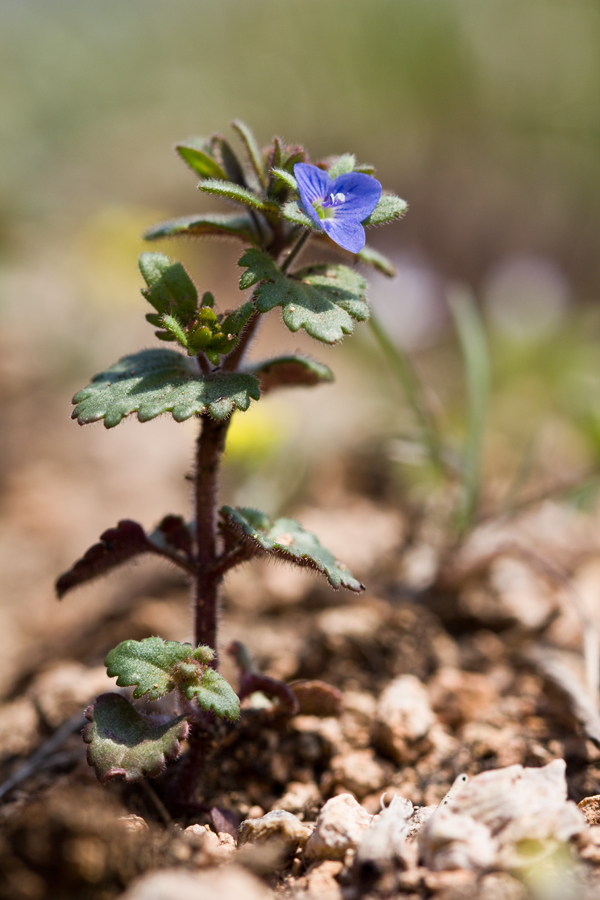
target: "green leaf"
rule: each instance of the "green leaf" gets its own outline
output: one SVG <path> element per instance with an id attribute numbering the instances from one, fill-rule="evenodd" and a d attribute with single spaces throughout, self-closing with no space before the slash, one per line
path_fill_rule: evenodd
<path id="1" fill-rule="evenodd" d="M 121 643 L 107 654 L 105 664 L 109 677 L 117 676 L 117 685 L 121 687 L 136 685 L 133 695 L 136 700 L 148 693 L 148 700 L 157 700 L 179 687 L 176 672 L 178 664 L 192 659 L 193 648 L 191 644 L 183 644 L 173 641 L 165 641 L 158 637 L 151 637 L 140 641 L 128 640 Z"/>
<path id="2" fill-rule="evenodd" d="M 304 211 L 297 200 L 291 200 L 284 204 L 281 210 L 281 216 L 287 221 L 296 225 L 300 225 L 309 229 L 315 232 L 321 231 Z"/>
<path id="3" fill-rule="evenodd" d="M 257 510 L 224 506 L 220 512 L 224 530 L 232 532 L 255 547 L 257 553 L 267 552 L 294 564 L 311 568 L 325 575 L 334 589 L 342 587 L 358 592 L 363 590 L 364 586 L 352 576 L 347 566 L 337 560 L 333 554 L 322 546 L 315 535 L 303 529 L 297 521 L 287 518 L 280 518 L 273 522 L 267 515 Z"/>
<path id="4" fill-rule="evenodd" d="M 261 396 L 277 388 L 300 386 L 306 387 L 333 381 L 334 377 L 329 367 L 308 357 L 297 355 L 290 355 L 267 360 L 259 363 L 248 370 L 260 379 L 261 391 Z"/>
<path id="5" fill-rule="evenodd" d="M 240 306 L 239 308 L 225 317 L 221 323 L 221 329 L 226 334 L 239 335 L 242 330 L 249 320 L 254 310 L 253 302 L 249 301 Z"/>
<path id="6" fill-rule="evenodd" d="M 165 641 L 158 637 L 151 637 L 140 641 L 129 640 L 123 642 L 108 653 L 105 663 L 109 677 L 117 676 L 117 684 L 122 687 L 135 685 L 133 696 L 137 699 L 147 694 L 149 700 L 156 700 L 175 690 L 179 690 L 189 701 L 194 699 L 207 711 L 212 710 L 216 715 L 234 720 L 239 716 L 239 699 L 227 681 L 208 665 L 214 658 L 214 651 L 203 645 L 194 649 L 191 644 L 180 644 L 174 641 Z"/>
<path id="7" fill-rule="evenodd" d="M 365 226 L 383 224 L 401 218 L 406 212 L 408 208 L 408 203 L 395 195 L 383 193 L 374 211 L 361 223 Z"/>
<path id="8" fill-rule="evenodd" d="M 326 265 L 310 267 L 286 276 L 266 253 L 252 248 L 243 255 L 238 264 L 248 268 L 240 280 L 240 287 L 248 287 L 260 280 L 265 282 L 254 293 L 257 311 L 264 313 L 278 306 L 282 307 L 283 321 L 291 331 L 296 332 L 302 327 L 314 338 L 326 343 L 335 343 L 354 330 L 354 320 L 365 321 L 369 314 L 367 301 L 365 296 L 366 282 L 359 273 L 345 266 L 335 265 Z"/>
<path id="9" fill-rule="evenodd" d="M 216 154 L 221 160 L 228 181 L 241 186 L 246 186 L 246 177 L 243 167 L 228 141 L 219 135 L 213 135 L 212 139 Z"/>
<path id="10" fill-rule="evenodd" d="M 279 205 L 271 200 L 264 200 L 260 196 L 249 189 L 229 181 L 224 182 L 212 179 L 199 182 L 198 189 L 211 195 L 217 196 L 223 199 L 242 204 L 261 212 L 276 213 L 279 211 Z"/>
<path id="11" fill-rule="evenodd" d="M 147 288 L 142 289 L 142 293 L 160 315 L 174 313 L 184 325 L 188 324 L 196 315 L 198 298 L 196 288 L 180 262 L 173 262 L 166 254 L 146 252 L 141 254 L 139 258 L 139 267 L 142 275 L 147 284 Z"/>
<path id="12" fill-rule="evenodd" d="M 256 225 L 250 216 L 231 214 L 217 214 L 195 214 L 177 218 L 160 223 L 149 228 L 144 234 L 144 239 L 150 241 L 179 236 L 188 236 L 193 235 L 202 236 L 235 237 L 247 242 L 255 243 L 257 239 Z"/>
<path id="13" fill-rule="evenodd" d="M 207 413 L 219 421 L 227 418 L 234 409 L 247 410 L 251 399 L 258 400 L 260 395 L 258 379 L 252 375 L 237 373 L 217 373 L 210 376 L 199 374 L 196 362 L 173 350 L 161 349 L 150 349 L 123 358 L 107 370 L 95 376 L 90 385 L 77 393 L 73 399 L 75 406 L 72 416 L 82 425 L 103 419 L 106 428 L 114 427 L 125 417 L 135 412 L 142 423 L 170 411 L 176 421 L 184 421 L 192 416 Z"/>
<path id="14" fill-rule="evenodd" d="M 328 173 L 332 179 L 334 179 L 341 175 L 354 171 L 356 164 L 356 157 L 352 154 L 344 154 L 334 159 L 329 168 Z"/>
<path id="15" fill-rule="evenodd" d="M 206 178 L 227 180 L 227 175 L 223 168 L 214 157 L 212 145 L 212 141 L 201 138 L 192 138 L 185 142 L 177 144 L 175 148 L 177 152 L 187 165 L 202 178 Z"/>
<path id="16" fill-rule="evenodd" d="M 170 315 L 166 314 L 162 316 L 161 323 L 173 340 L 178 341 L 184 348 L 188 349 L 188 342 L 186 334 L 178 320 Z"/>
<path id="17" fill-rule="evenodd" d="M 232 122 L 232 126 L 243 142 L 247 152 L 249 160 L 259 182 L 264 187 L 268 186 L 261 160 L 261 152 L 253 133 L 245 123 L 237 119 Z"/>
<path id="18" fill-rule="evenodd" d="M 365 174 L 373 175 L 375 171 L 375 166 L 371 164 L 365 164 L 359 164 L 355 166 L 354 171 Z"/>
<path id="19" fill-rule="evenodd" d="M 298 192 L 298 185 L 297 181 L 293 175 L 286 170 L 279 167 L 274 167 L 272 170 L 272 174 L 280 180 L 282 181 L 289 187 L 296 192 Z"/>
<path id="20" fill-rule="evenodd" d="M 251 248 L 245 252 L 238 262 L 238 265 L 248 270 L 240 276 L 239 285 L 240 289 L 244 290 L 263 280 L 274 279 L 283 274 L 276 263 L 269 255 L 262 251 Z"/>
<path id="21" fill-rule="evenodd" d="M 122 777 L 128 782 L 135 782 L 144 777 L 156 777 L 162 772 L 168 759 L 176 759 L 181 753 L 181 741 L 186 738 L 189 728 L 185 715 L 181 715 L 165 723 L 158 724 L 155 718 L 139 713 L 124 696 L 114 693 L 104 693 L 85 712 L 88 723 L 83 730 L 83 741 L 88 744 L 87 759 L 90 766 L 94 767 L 99 781 L 103 784 L 116 777 Z"/>
<path id="22" fill-rule="evenodd" d="M 214 712 L 217 716 L 234 721 L 240 716 L 240 702 L 238 696 L 228 682 L 217 672 L 211 668 L 207 668 L 199 683 L 187 686 L 184 692 L 188 700 L 195 699 L 204 710 Z"/>
<path id="23" fill-rule="evenodd" d="M 384 255 L 371 247 L 365 246 L 357 255 L 360 260 L 366 264 L 371 266 L 389 277 L 394 277 L 397 272 L 392 262 Z"/>

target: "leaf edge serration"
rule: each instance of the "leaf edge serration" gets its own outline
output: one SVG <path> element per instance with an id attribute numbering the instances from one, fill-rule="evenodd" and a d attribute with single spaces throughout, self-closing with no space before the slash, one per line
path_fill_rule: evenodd
<path id="1" fill-rule="evenodd" d="M 253 545 L 257 555 L 264 553 L 272 554 L 291 564 L 313 569 L 326 577 L 333 590 L 343 587 L 358 593 L 364 590 L 365 586 L 353 576 L 346 565 L 335 558 L 334 554 L 321 545 L 317 537 L 311 532 L 306 531 L 295 519 L 281 518 L 274 521 L 259 510 L 240 507 L 223 506 L 220 511 L 223 532 L 231 531 L 237 536 L 249 541 Z M 283 522 L 288 523 L 291 528 L 297 528 L 301 534 L 313 539 L 321 551 L 331 557 L 332 562 L 301 552 L 295 552 L 287 545 L 270 538 L 264 532 Z M 260 524 L 252 525 L 252 517 Z"/>
<path id="2" fill-rule="evenodd" d="M 177 423 L 204 413 L 219 421 L 228 418 L 235 409 L 246 412 L 251 401 L 260 399 L 259 379 L 248 373 L 217 373 L 207 376 L 195 370 L 195 361 L 176 351 L 159 348 L 152 348 L 122 357 L 118 362 L 93 377 L 89 384 L 74 395 L 72 402 L 75 407 L 71 415 L 81 426 L 102 420 L 106 428 L 116 427 L 124 418 L 136 413 L 139 422 L 149 421 L 164 413 L 170 413 Z M 130 391 L 122 396 L 117 386 L 131 383 Z M 148 365 L 141 374 L 134 368 L 141 362 Z M 139 384 L 145 379 L 149 380 L 147 389 L 140 391 Z M 208 397 L 202 400 L 201 389 L 208 391 Z M 194 385 L 197 385 L 197 394 L 194 398 Z M 114 387 L 113 398 L 108 392 Z M 160 381 L 160 369 L 165 373 Z M 159 397 L 162 389 L 164 397 Z M 163 366 L 158 364 L 162 358 Z"/>
<path id="3" fill-rule="evenodd" d="M 182 751 L 181 742 L 188 736 L 189 726 L 186 714 L 180 715 L 166 723 L 153 724 L 152 718 L 141 713 L 121 694 L 114 692 L 107 692 L 100 695 L 83 711 L 87 722 L 82 731 L 83 740 L 88 746 L 86 754 L 88 765 L 94 769 L 99 782 L 103 785 L 115 778 L 122 777 L 128 783 L 136 782 L 145 777 L 158 777 L 165 768 L 168 760 L 178 759 Z M 150 738 L 154 732 L 157 737 L 156 743 L 162 739 L 164 745 L 154 749 L 154 756 L 144 765 L 142 760 L 135 769 L 130 762 L 129 767 L 117 764 L 126 756 L 126 751 L 121 750 L 121 759 L 115 759 L 114 764 L 102 764 L 101 757 L 94 745 L 95 740 L 114 743 L 115 749 L 127 746 L 126 741 L 117 741 L 112 738 L 115 734 L 114 715 L 104 738 L 98 735 L 99 724 L 95 714 L 102 705 L 111 704 L 122 713 L 129 714 L 132 721 L 136 721 L 140 727 L 145 725 Z M 170 740 L 164 741 L 165 736 L 171 732 Z M 139 739 L 135 744 L 139 747 L 140 743 Z"/>

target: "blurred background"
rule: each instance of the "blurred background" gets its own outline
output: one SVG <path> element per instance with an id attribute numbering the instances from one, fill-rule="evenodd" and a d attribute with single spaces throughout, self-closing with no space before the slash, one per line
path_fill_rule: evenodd
<path id="1" fill-rule="evenodd" d="M 102 0 L 0 0 L 0 573 L 0 690 L 6 694 L 39 664 L 61 652 L 77 655 L 79 636 L 136 590 L 150 591 L 157 572 L 147 563 L 56 603 L 52 580 L 121 517 L 136 518 L 150 528 L 168 511 L 185 515 L 194 426 L 163 419 L 142 426 L 128 421 L 113 431 L 70 423 L 70 398 L 92 375 L 127 352 L 153 345 L 136 264 L 143 230 L 160 219 L 216 207 L 195 190 L 195 177 L 171 151 L 175 140 L 227 131 L 231 118 L 244 118 L 264 145 L 276 133 L 307 146 L 313 160 L 348 151 L 375 165 L 381 182 L 411 204 L 404 222 L 371 233 L 370 241 L 395 260 L 397 278 L 371 277 L 373 305 L 396 345 L 410 353 L 448 442 L 459 446 L 465 431 L 464 372 L 447 301 L 455 290 L 472 292 L 483 312 L 490 355 L 492 390 L 485 444 L 482 500 L 492 505 L 593 480 L 600 460 L 600 258 L 596 247 L 600 213 L 600 5 L 588 2 L 437 0 L 169 0 Z M 286 331 L 272 312 L 253 353 L 303 349 L 334 368 L 336 385 L 275 396 L 233 422 L 225 479 L 228 501 L 258 505 L 270 512 L 349 503 L 343 492 L 367 486 L 379 503 L 399 510 L 434 497 L 431 478 L 409 452 L 416 430 L 403 394 L 365 325 L 339 348 L 327 348 Z M 237 303 L 237 246 L 216 242 L 165 243 L 155 248 L 185 260 L 202 290 L 213 290 L 222 309 Z M 389 520 L 375 522 L 358 506 L 356 533 L 390 536 Z M 334 548 L 342 520 L 319 533 Z"/>

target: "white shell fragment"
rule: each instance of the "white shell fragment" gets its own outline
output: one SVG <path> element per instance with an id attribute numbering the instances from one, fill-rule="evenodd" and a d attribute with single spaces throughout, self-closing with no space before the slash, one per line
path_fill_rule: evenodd
<path id="1" fill-rule="evenodd" d="M 423 827 L 419 837 L 420 853 L 426 865 L 433 870 L 460 868 L 479 870 L 494 866 L 503 869 L 519 869 L 547 856 L 587 827 L 585 819 L 574 803 L 568 800 L 564 760 L 555 760 L 542 768 L 527 768 L 517 765 L 482 773 L 460 788 L 447 804 L 440 806 Z"/>

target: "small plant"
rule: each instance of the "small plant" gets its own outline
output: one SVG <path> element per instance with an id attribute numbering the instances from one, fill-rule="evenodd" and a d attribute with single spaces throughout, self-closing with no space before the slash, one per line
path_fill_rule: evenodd
<path id="1" fill-rule="evenodd" d="M 200 423 L 194 480 L 195 515 L 192 523 L 168 514 L 150 534 L 134 521 L 122 520 L 57 580 L 58 597 L 142 554 L 160 555 L 183 570 L 194 584 L 195 644 L 182 644 L 157 637 L 122 642 L 109 653 L 104 664 L 119 686 L 134 686 L 133 698 L 155 701 L 175 691 L 178 714 L 171 718 L 140 712 L 121 694 L 103 694 L 86 711 L 85 741 L 88 745 L 88 760 L 102 783 L 119 776 L 130 782 L 160 774 L 167 760 L 178 757 L 187 736 L 190 764 L 179 793 L 182 802 L 191 802 L 195 782 L 219 719 L 235 721 L 240 713 L 240 700 L 260 690 L 284 712 L 293 712 L 297 702 L 289 687 L 255 671 L 242 644 L 231 649 L 241 670 L 239 697 L 218 671 L 218 625 L 220 589 L 225 572 L 247 560 L 264 555 L 321 572 L 335 589 L 364 590 L 345 565 L 291 518 L 272 519 L 255 509 L 218 507 L 219 467 L 231 418 L 271 391 L 289 386 L 311 386 L 334 379 L 328 367 L 302 355 L 284 356 L 257 363 L 244 363 L 245 353 L 264 315 L 280 306 L 284 323 L 293 332 L 303 329 L 318 341 L 333 345 L 369 317 L 365 280 L 353 265 L 331 264 L 292 268 L 300 251 L 309 240 L 326 242 L 347 252 L 351 264 L 361 261 L 391 275 L 394 267 L 380 254 L 365 246 L 364 226 L 386 223 L 403 216 L 407 203 L 392 194 L 383 194 L 370 166 L 360 166 L 349 153 L 312 166 L 302 146 L 288 146 L 278 138 L 261 153 L 249 128 L 237 120 L 233 124 L 246 152 L 243 164 L 226 140 L 218 135 L 177 145 L 177 152 L 199 179 L 200 191 L 237 205 L 237 212 L 193 215 L 161 223 L 147 230 L 146 240 L 180 236 L 232 236 L 247 246 L 240 259 L 240 291 L 253 290 L 234 310 L 220 311 L 211 292 L 199 293 L 181 264 L 160 253 L 142 253 L 138 264 L 147 287 L 141 291 L 153 310 L 146 315 L 159 340 L 179 346 L 141 350 L 116 362 L 75 395 L 73 417 L 82 425 L 101 420 L 110 429 L 135 412 L 140 423 L 169 412 L 177 423 L 196 416 Z"/>

